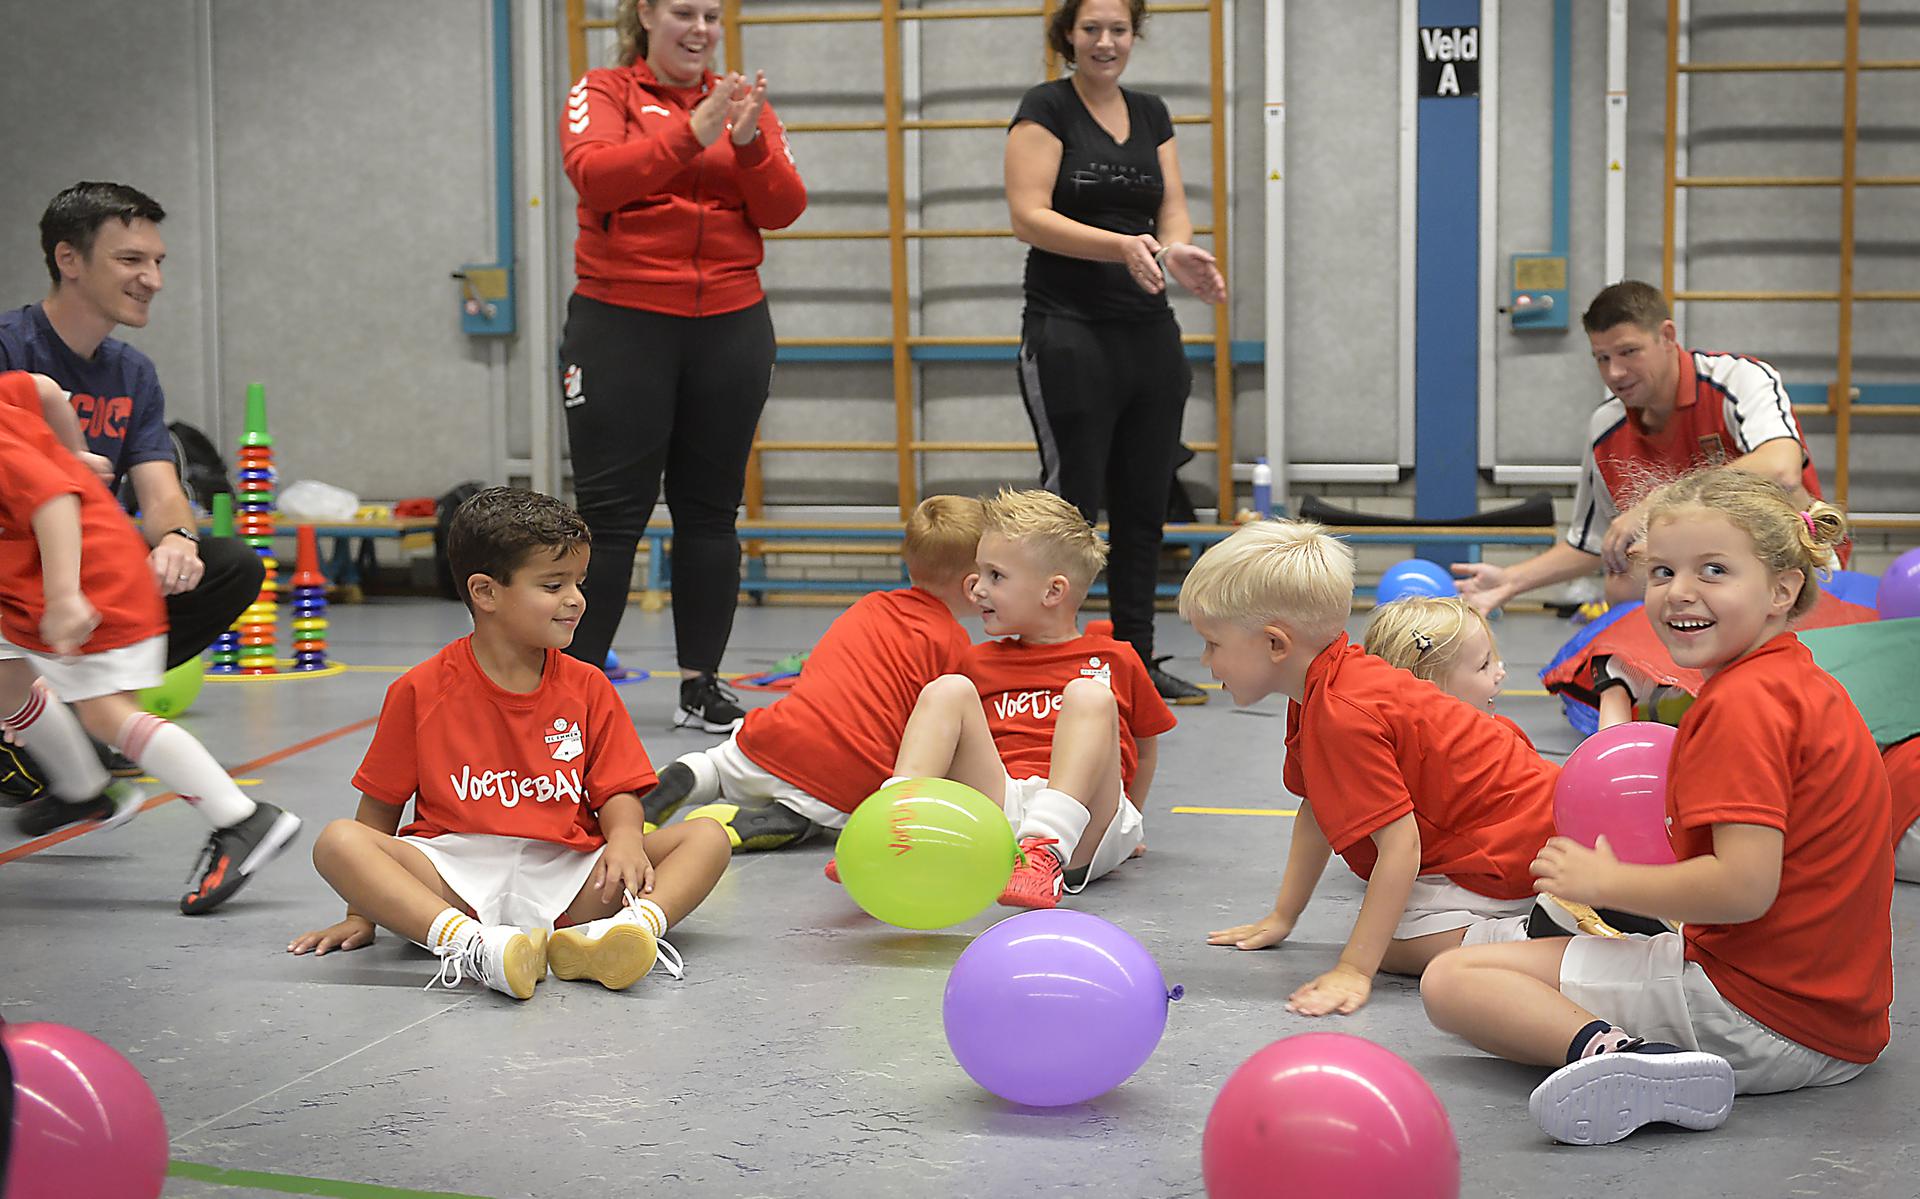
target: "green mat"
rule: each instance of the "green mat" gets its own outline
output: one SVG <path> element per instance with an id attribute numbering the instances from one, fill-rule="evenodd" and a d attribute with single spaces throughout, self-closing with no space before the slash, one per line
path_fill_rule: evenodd
<path id="1" fill-rule="evenodd" d="M 1877 743 L 1886 746 L 1920 733 L 1920 617 L 1809 630 L 1797 634 L 1820 665 L 1842 683 L 1865 719 Z"/>

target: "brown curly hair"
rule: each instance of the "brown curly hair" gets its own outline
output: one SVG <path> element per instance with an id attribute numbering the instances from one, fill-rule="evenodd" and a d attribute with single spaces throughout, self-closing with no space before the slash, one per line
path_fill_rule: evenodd
<path id="1" fill-rule="evenodd" d="M 1068 0 L 1053 12 L 1047 27 L 1047 44 L 1068 63 L 1074 63 L 1075 57 L 1071 42 L 1071 36 L 1083 0 Z M 1128 0 L 1129 19 L 1135 39 L 1143 36 L 1143 29 L 1148 17 L 1145 0 Z"/>

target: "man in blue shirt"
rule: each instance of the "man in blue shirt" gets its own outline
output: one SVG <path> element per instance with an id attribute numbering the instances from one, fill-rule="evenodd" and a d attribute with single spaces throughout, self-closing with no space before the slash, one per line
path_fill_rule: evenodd
<path id="1" fill-rule="evenodd" d="M 0 370 L 25 370 L 50 376 L 69 392 L 81 430 L 96 458 L 89 461 L 112 489 L 127 480 L 138 500 L 140 528 L 151 550 L 147 561 L 166 603 L 169 621 L 168 668 L 199 654 L 260 595 L 265 567 L 253 549 L 234 538 L 200 538 L 195 514 L 183 488 L 166 423 L 163 393 L 152 361 L 143 352 L 110 336 L 117 326 L 145 327 L 152 298 L 161 290 L 165 247 L 158 226 L 166 214 L 157 202 L 133 188 L 114 183 L 81 182 L 57 194 L 42 216 L 39 232 L 52 287 L 42 302 L 0 314 Z M 16 794 L 32 787 L 0 782 Z"/>

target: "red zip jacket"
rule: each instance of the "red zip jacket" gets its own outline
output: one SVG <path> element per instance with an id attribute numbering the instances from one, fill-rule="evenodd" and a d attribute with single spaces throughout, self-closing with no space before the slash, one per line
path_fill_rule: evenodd
<path id="1" fill-rule="evenodd" d="M 700 88 L 675 88 L 660 83 L 642 58 L 629 67 L 591 70 L 570 90 L 560 132 L 564 169 L 579 194 L 576 269 L 578 293 L 609 304 L 680 316 L 718 315 L 747 308 L 764 298 L 757 271 L 764 255 L 760 230 L 784 228 L 805 209 L 806 193 L 772 104 L 763 104 L 759 117 L 760 137 L 740 147 L 726 134 L 703 150 L 689 124 L 692 109 L 720 77 L 708 71 Z"/>

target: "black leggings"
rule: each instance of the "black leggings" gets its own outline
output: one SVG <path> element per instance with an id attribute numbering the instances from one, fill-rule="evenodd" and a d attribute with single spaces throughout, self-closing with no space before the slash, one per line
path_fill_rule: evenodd
<path id="1" fill-rule="evenodd" d="M 1019 363 L 1020 386 L 1040 450 L 1043 487 L 1076 505 L 1091 522 L 1106 508 L 1110 525 L 1110 552 L 1107 575 L 1115 638 L 1132 643 L 1145 662 L 1151 663 L 1159 554 L 1180 437 L 1182 414 L 1193 381 L 1174 318 L 1146 322 L 1092 322 L 1028 312 L 1024 318 Z"/>
<path id="2" fill-rule="evenodd" d="M 596 667 L 604 662 L 625 608 L 635 553 L 660 493 L 662 476 L 674 526 L 671 553 L 674 623 L 678 663 L 686 671 L 717 672 L 730 634 L 739 588 L 740 547 L 735 526 L 753 434 L 769 392 L 776 341 L 766 303 L 723 315 L 689 318 L 624 308 L 575 294 L 570 299 L 561 348 L 562 388 L 578 507 L 594 538 L 584 590 L 587 606 L 567 653 Z"/>

